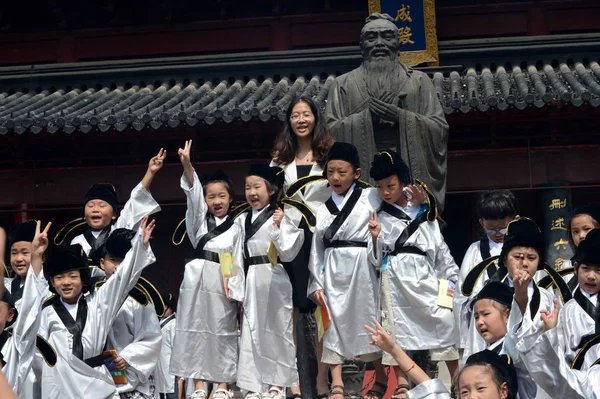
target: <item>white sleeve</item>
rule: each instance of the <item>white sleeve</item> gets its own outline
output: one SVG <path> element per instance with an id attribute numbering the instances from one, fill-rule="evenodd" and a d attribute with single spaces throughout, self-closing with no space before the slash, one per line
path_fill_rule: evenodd
<path id="1" fill-rule="evenodd" d="M 416 386 L 408 392 L 408 399 L 450 399 L 450 394 L 440 379 L 430 379 Z"/>
<path id="2" fill-rule="evenodd" d="M 98 336 L 105 340 L 108 335 L 108 331 L 114 320 L 121 306 L 127 298 L 129 292 L 136 284 L 144 268 L 155 262 L 156 259 L 149 244 L 143 244 L 143 232 L 139 229 L 138 232 L 132 240 L 132 247 L 123 260 L 113 276 L 109 279 L 98 289 L 91 299 L 91 307 L 101 310 L 103 317 L 98 327 L 102 330 L 98 332 Z"/>
<path id="3" fill-rule="evenodd" d="M 233 266 L 232 275 L 229 279 L 228 285 L 229 291 L 229 299 L 240 302 L 244 302 L 245 290 L 244 254 L 243 246 L 244 242 L 244 235 L 242 230 L 237 223 L 232 228 L 237 230 L 233 240 L 233 249 L 232 253 L 233 261 Z"/>
<path id="4" fill-rule="evenodd" d="M 434 231 L 435 243 L 436 252 L 435 250 L 435 262 L 434 266 L 438 279 L 444 279 L 456 282 L 458 278 L 458 274 L 459 270 L 441 233 L 437 221 L 433 222 L 425 222 L 427 223 L 435 223 Z"/>
<path id="5" fill-rule="evenodd" d="M 208 208 L 204 198 L 203 188 L 199 180 L 198 175 L 194 171 L 194 181 L 191 187 L 184 173 L 180 180 L 181 187 L 186 195 L 187 200 L 186 223 L 186 229 L 188 237 L 195 249 L 201 237 L 208 232 L 208 228 L 206 218 Z"/>
<path id="6" fill-rule="evenodd" d="M 136 230 L 144 217 L 160 211 L 160 207 L 149 191 L 144 188 L 140 182 L 132 191 L 129 199 L 120 213 L 120 215 L 115 224 L 115 228 L 126 228 L 132 230 Z"/>
<path id="7" fill-rule="evenodd" d="M 324 289 L 323 274 L 325 251 L 325 247 L 323 241 L 323 236 L 324 232 L 319 228 L 318 215 L 317 216 L 317 224 L 314 231 L 308 266 L 310 273 L 307 294 L 310 298 L 316 291 Z"/>
<path id="8" fill-rule="evenodd" d="M 291 262 L 296 258 L 304 243 L 304 230 L 295 226 L 295 224 L 286 216 L 284 216 L 279 227 L 273 225 L 270 231 L 270 237 L 277 250 L 280 259 L 284 262 Z"/>

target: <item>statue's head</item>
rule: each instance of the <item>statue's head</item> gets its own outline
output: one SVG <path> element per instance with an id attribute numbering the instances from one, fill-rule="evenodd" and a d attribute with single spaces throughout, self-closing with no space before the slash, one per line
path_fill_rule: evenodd
<path id="1" fill-rule="evenodd" d="M 388 14 L 374 13 L 366 17 L 366 22 L 361 31 L 360 42 L 360 47 L 364 60 L 368 62 L 378 62 L 383 61 L 398 60 L 400 48 L 399 31 L 392 17 Z"/>

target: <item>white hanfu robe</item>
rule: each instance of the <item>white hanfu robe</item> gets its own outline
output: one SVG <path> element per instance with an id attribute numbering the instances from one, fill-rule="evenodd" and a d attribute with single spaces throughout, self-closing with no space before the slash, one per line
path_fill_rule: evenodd
<path id="1" fill-rule="evenodd" d="M 593 345 L 585 355 L 584 361 L 580 370 L 571 369 L 571 364 L 565 357 L 565 349 L 558 329 L 554 328 L 539 335 L 533 335 L 524 336 L 516 345 L 516 349 L 521 353 L 522 360 L 536 383 L 547 392 L 551 392 L 553 398 L 584 399 L 600 399 L 600 344 Z"/>
<path id="2" fill-rule="evenodd" d="M 127 383 L 117 385 L 118 393 L 137 391 L 149 398 L 154 396 L 155 388 L 150 379 L 153 374 L 160 355 L 162 340 L 159 322 L 154 307 L 151 302 L 143 306 L 129 295 L 119 310 L 108 334 L 107 349 L 115 349 L 117 354 L 125 360 L 129 366 L 126 370 Z"/>
<path id="3" fill-rule="evenodd" d="M 425 213 L 417 217 L 419 206 L 408 203 L 416 212 L 409 216 L 398 206 L 385 203 L 377 215 L 382 230 L 377 240 L 376 257 L 372 259 L 373 251 L 369 252 L 369 258 L 381 269 L 381 279 L 388 279 L 389 288 L 383 290 L 382 307 L 382 319 L 390 319 L 396 341 L 403 349 L 411 351 L 448 348 L 455 345 L 454 320 L 452 310 L 438 305 L 439 283 L 441 279 L 457 281 L 458 268 L 443 238 L 437 221 L 427 222 Z M 395 246 L 399 238 L 411 224 L 418 224 L 417 228 L 404 242 L 400 253 L 395 253 Z M 385 362 L 391 359 L 384 354 L 384 364 L 396 364 Z"/>
<path id="4" fill-rule="evenodd" d="M 169 372 L 169 368 L 172 351 L 173 342 L 175 334 L 176 314 L 173 314 L 160 321 L 160 326 L 162 337 L 162 347 L 155 373 L 156 378 L 155 380 L 158 394 L 175 393 L 175 379 L 176 377 Z"/>
<path id="5" fill-rule="evenodd" d="M 41 273 L 37 276 L 30 265 L 26 278 L 20 309 L 16 320 L 11 327 L 11 334 L 1 349 L 2 356 L 5 363 L 2 371 L 13 390 L 20 397 L 32 397 L 33 393 L 27 390 L 27 384 L 33 382 L 31 370 L 35 355 L 37 334 L 40 326 L 40 319 L 39 315 L 42 308 L 42 302 L 48 292 L 47 282 Z"/>
<path id="6" fill-rule="evenodd" d="M 140 182 L 132 191 L 129 199 L 124 206 L 119 215 L 115 223 L 110 226 L 109 233 L 118 228 L 126 228 L 132 230 L 136 230 L 144 217 L 148 216 L 160 211 L 160 207 L 149 191 L 144 188 Z M 92 248 L 93 242 L 88 241 L 85 234 L 80 234 L 71 240 L 71 245 L 80 244 L 87 255 L 89 255 Z M 94 238 L 88 237 L 91 241 L 95 241 L 101 232 L 92 232 Z"/>
<path id="7" fill-rule="evenodd" d="M 332 214 L 326 204 L 322 205 L 318 210 L 309 268 L 311 274 L 307 295 L 311 296 L 318 290 L 323 290 L 326 298 L 331 321 L 323 339 L 324 349 L 335 353 L 346 360 L 363 355 L 371 355 L 377 352 L 370 343 L 369 334 L 364 328 L 365 322 L 379 317 L 379 284 L 375 267 L 369 263 L 367 247 L 370 235 L 368 228 L 371 212 L 376 212 L 382 204 L 376 190 L 371 188 L 359 189 L 354 183 L 344 197 L 332 193 L 330 206 L 336 207 L 340 212 L 350 212 L 348 216 L 333 236 L 328 238 L 332 242 L 352 241 L 363 245 L 340 247 L 331 246 L 327 248 L 324 239 L 326 233 L 336 218 L 336 214 Z M 359 197 L 354 206 L 350 202 L 355 191 Z"/>
<path id="8" fill-rule="evenodd" d="M 435 379 L 428 380 L 416 386 L 409 391 L 407 395 L 408 399 L 450 399 L 451 396 L 444 384 L 442 380 L 437 378 Z"/>
<path id="9" fill-rule="evenodd" d="M 467 250 L 463 259 L 458 276 L 457 287 L 453 300 L 453 312 L 455 321 L 457 336 L 457 348 L 465 348 L 468 337 L 468 332 L 470 323 L 471 315 L 469 304 L 469 300 L 478 294 L 489 278 L 488 270 L 484 273 L 474 286 L 473 291 L 468 297 L 464 295 L 462 291 L 463 281 L 474 266 L 491 256 L 499 256 L 504 243 L 495 243 L 486 236 L 484 239 L 472 243 Z M 492 271 L 497 270 L 497 266 L 490 266 Z"/>
<path id="10" fill-rule="evenodd" d="M 236 224 L 243 230 L 245 243 L 241 253 L 234 253 L 234 258 L 244 257 L 244 262 L 248 267 L 246 275 L 246 291 L 243 304 L 244 311 L 241 329 L 240 352 L 238 366 L 237 384 L 239 388 L 252 392 L 267 391 L 269 386 L 291 387 L 297 383 L 296 351 L 294 346 L 292 316 L 293 309 L 292 298 L 292 287 L 287 273 L 280 262 L 272 266 L 268 258 L 269 248 L 273 245 L 281 261 L 288 262 L 295 258 L 304 241 L 304 230 L 298 228 L 285 216 L 278 227 L 273 224 L 273 206 L 269 205 L 259 211 L 252 210 L 241 215 L 236 219 Z"/>
<path id="11" fill-rule="evenodd" d="M 184 175 L 181 179 L 181 186 L 187 197 L 186 228 L 188 237 L 196 250 L 194 259 L 186 265 L 177 305 L 178 313 L 175 324 L 175 332 L 170 365 L 170 373 L 182 377 L 214 382 L 224 382 L 231 383 L 236 382 L 238 349 L 237 308 L 236 301 L 241 302 L 244 298 L 243 237 L 240 227 L 231 221 L 228 216 L 220 220 L 211 216 L 215 223 L 215 228 L 210 231 L 207 216 L 208 208 L 205 201 L 202 186 L 196 174 L 194 174 L 194 182 L 191 188 Z M 229 297 L 227 295 L 218 256 L 222 253 L 234 254 L 232 275 L 228 281 Z M 213 234 L 228 226 L 226 230 L 218 235 Z"/>
<path id="12" fill-rule="evenodd" d="M 51 343 L 57 352 L 58 358 L 56 365 L 52 368 L 44 364 L 42 370 L 42 399 L 114 398 L 117 393 L 112 377 L 104 365 L 93 368 L 73 354 L 73 337 L 51 304 L 42 310 L 39 334 Z M 80 297 L 77 308 L 81 306 L 81 301 L 86 301 L 88 310 L 85 325 L 82 334 L 83 359 L 89 359 L 102 354 L 112 324 L 121 306 L 126 299 L 130 290 L 134 287 L 144 268 L 156 260 L 149 245 L 144 245 L 141 231 L 132 239 L 132 247 L 113 276 L 92 294 Z"/>

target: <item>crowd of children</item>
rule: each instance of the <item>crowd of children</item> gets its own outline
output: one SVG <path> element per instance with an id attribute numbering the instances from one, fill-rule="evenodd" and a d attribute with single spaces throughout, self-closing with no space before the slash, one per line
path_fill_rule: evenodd
<path id="1" fill-rule="evenodd" d="M 546 265 L 544 236 L 533 220 L 519 215 L 515 194 L 502 189 L 481 194 L 476 211 L 485 236 L 470 246 L 459 269 L 441 233 L 436 199 L 394 150 L 376 153 L 369 172 L 375 188 L 362 181 L 358 151 L 352 144 L 333 141 L 313 100 L 300 97 L 289 107 L 286 126 L 275 143 L 272 164 L 250 164 L 244 183 L 245 204 L 234 206 L 233 182 L 223 171 L 197 176 L 191 161 L 192 140 L 177 152 L 184 170 L 180 183 L 187 198 L 185 229 L 194 249 L 193 259 L 187 263 L 177 301 L 170 294 L 162 297 L 140 273 L 155 260 L 149 241 L 155 224 L 147 218 L 161 209 L 150 193 L 151 183 L 167 157 L 163 149 L 150 161 L 146 174 L 121 210 L 114 186 L 95 183 L 86 195 L 81 219 L 61 230 L 55 240 L 60 245 L 77 224 L 85 231 L 46 256 L 51 223 L 28 221 L 11 229 L 7 238 L 0 228 L 0 255 L 9 254 L 11 277 L 5 276 L 0 304 L 0 346 L 4 380 L 0 378 L 0 397 L 44 398 L 175 398 L 232 399 L 235 385 L 247 399 L 303 398 L 296 363 L 298 314 L 314 312 L 319 326 L 315 339 L 319 366 L 315 384 L 318 398 L 342 399 L 355 394 L 345 387 L 342 368 L 347 361 L 372 362 L 376 374 L 365 398 L 382 399 L 388 387 L 388 367 L 395 373 L 393 398 L 585 398 L 600 398 L 600 222 L 593 206 L 576 210 L 569 223 L 569 234 L 576 254 L 560 274 Z M 427 371 L 429 361 L 446 363 L 454 382 L 451 391 Z"/>

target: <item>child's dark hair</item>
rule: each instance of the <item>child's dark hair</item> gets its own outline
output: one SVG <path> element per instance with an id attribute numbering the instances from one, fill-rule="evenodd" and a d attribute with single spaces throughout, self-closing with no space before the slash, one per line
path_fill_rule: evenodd
<path id="1" fill-rule="evenodd" d="M 518 213 L 519 204 L 517 199 L 513 192 L 509 190 L 490 190 L 481 194 L 476 204 L 477 217 L 481 219 L 495 220 L 502 219 L 509 217 L 515 217 Z"/>
<path id="2" fill-rule="evenodd" d="M 276 185 L 269 181 L 265 179 L 264 180 L 266 185 L 267 191 L 270 195 L 270 199 L 269 203 L 274 207 L 277 207 L 279 201 L 283 190 Z M 273 190 L 274 194 L 270 194 Z"/>
<path id="3" fill-rule="evenodd" d="M 323 166 L 328 151 L 334 141 L 332 136 L 329 132 L 323 117 L 319 109 L 313 100 L 309 97 L 301 96 L 290 104 L 286 113 L 286 124 L 284 130 L 277 136 L 272 153 L 272 157 L 277 164 L 286 165 L 292 163 L 295 159 L 298 147 L 298 142 L 291 125 L 291 116 L 294 106 L 301 102 L 306 103 L 310 108 L 315 118 L 315 122 L 312 134 L 312 146 L 313 158 L 319 165 Z"/>
<path id="4" fill-rule="evenodd" d="M 516 399 L 518 391 L 516 381 L 512 381 L 515 376 L 507 375 L 503 373 L 496 367 L 491 364 L 484 361 L 476 361 L 468 364 L 462 369 L 458 375 L 456 382 L 457 382 L 456 387 L 456 397 L 460 397 L 460 385 L 457 383 L 460 381 L 460 377 L 464 371 L 471 367 L 480 366 L 484 367 L 491 375 L 492 380 L 499 390 L 506 383 L 508 392 L 507 399 Z"/>

